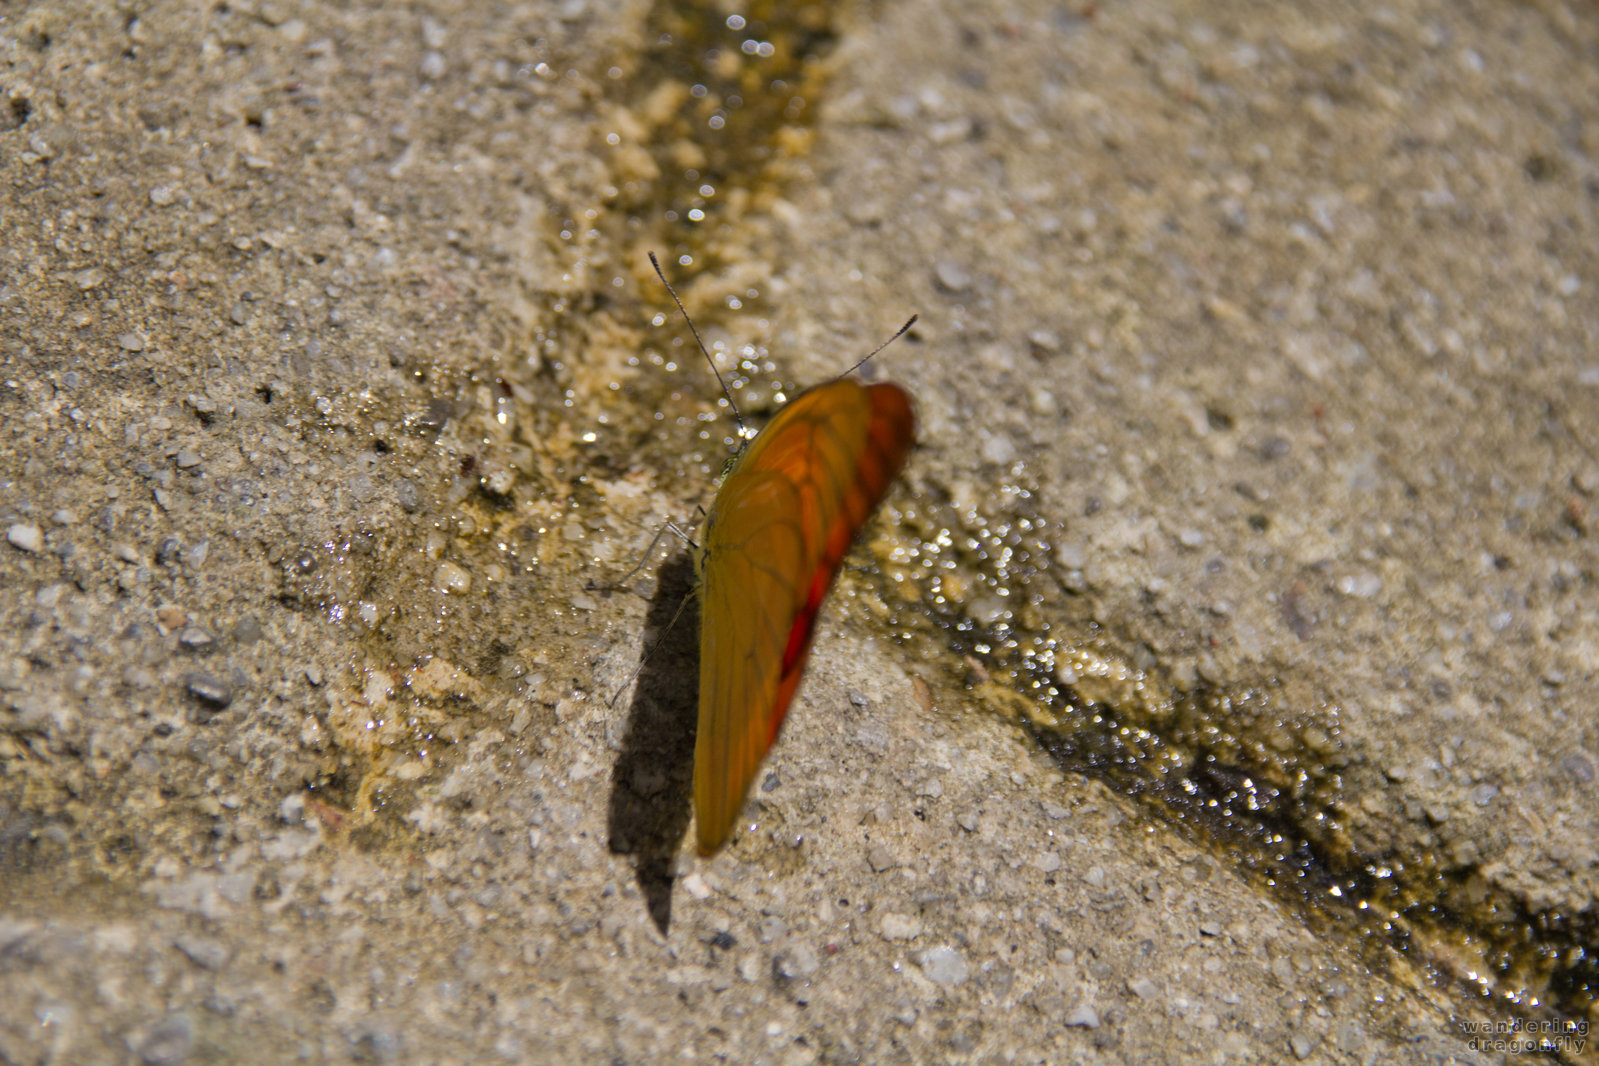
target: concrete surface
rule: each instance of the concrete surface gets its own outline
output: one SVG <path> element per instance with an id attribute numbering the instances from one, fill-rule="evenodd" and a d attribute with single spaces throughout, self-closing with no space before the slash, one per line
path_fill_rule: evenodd
<path id="1" fill-rule="evenodd" d="M 270 1 L 205 8 L 34 7 L 0 17 L 0 585 L 0 1061 L 1460 1062 L 1525 1060 L 1522 1047 L 1473 1041 L 1473 1026 L 1593 1019 L 1599 598 L 1594 589 L 1596 352 L 1595 12 L 1579 5 L 897 4 L 816 14 L 840 32 L 827 75 L 796 65 L 808 125 L 715 137 L 658 38 L 674 17 L 714 40 L 727 15 L 592 4 L 333 8 Z M 683 840 L 693 676 L 679 629 L 626 685 L 688 584 L 681 557 L 606 595 L 661 522 L 706 502 L 729 434 L 708 379 L 641 257 L 661 248 L 712 342 L 763 365 L 739 394 L 749 410 L 846 367 L 917 310 L 923 323 L 871 369 L 913 389 L 922 446 L 824 613 L 808 678 L 735 846 L 701 861 Z M 1304 849 L 1314 886 L 1277 893 L 1265 833 Z M 759 89 L 760 28 L 709 66 Z M 1552 1037 L 1568 1061 L 1594 1061 L 1584 1030 Z M 704 195 L 675 174 L 731 166 Z"/>

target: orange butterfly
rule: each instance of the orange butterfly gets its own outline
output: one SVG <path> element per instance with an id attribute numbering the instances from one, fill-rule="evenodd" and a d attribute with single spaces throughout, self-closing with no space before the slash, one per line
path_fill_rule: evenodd
<path id="1" fill-rule="evenodd" d="M 842 377 L 806 390 L 785 406 L 738 456 L 715 496 L 706 521 L 699 563 L 701 580 L 700 697 L 694 769 L 695 809 L 699 852 L 710 855 L 725 843 L 759 767 L 780 729 L 804 670 L 819 609 L 855 536 L 901 470 L 914 440 L 914 417 L 907 392 L 892 383 L 865 385 Z M 911 328 L 914 317 L 894 337 Z"/>

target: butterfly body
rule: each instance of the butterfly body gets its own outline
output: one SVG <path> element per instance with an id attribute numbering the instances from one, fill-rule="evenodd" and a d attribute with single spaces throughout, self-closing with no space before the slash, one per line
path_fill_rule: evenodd
<path id="1" fill-rule="evenodd" d="M 914 438 L 914 416 L 905 390 L 888 383 L 865 385 L 844 377 L 809 389 L 787 404 L 738 456 L 719 489 L 706 520 L 701 559 L 700 704 L 693 776 L 699 851 L 709 855 L 725 843 L 759 767 L 779 731 L 802 676 L 818 611 L 851 543 L 902 467 Z"/>

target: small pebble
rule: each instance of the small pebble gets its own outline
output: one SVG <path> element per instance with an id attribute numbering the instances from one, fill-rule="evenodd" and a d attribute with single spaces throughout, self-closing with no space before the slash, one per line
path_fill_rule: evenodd
<path id="1" fill-rule="evenodd" d="M 880 932 L 884 939 L 892 941 L 908 941 L 920 936 L 923 931 L 923 923 L 916 918 L 890 912 L 883 915 L 879 923 Z"/>
<path id="2" fill-rule="evenodd" d="M 969 272 L 961 265 L 952 261 L 945 261 L 938 264 L 935 270 L 935 276 L 938 284 L 947 291 L 951 293 L 961 293 L 972 286 L 972 278 Z"/>
<path id="3" fill-rule="evenodd" d="M 263 631 L 259 621 L 254 615 L 247 615 L 236 623 L 233 629 L 233 639 L 241 645 L 251 645 L 263 637 Z"/>
<path id="4" fill-rule="evenodd" d="M 1015 446 L 1008 436 L 998 433 L 990 433 L 985 438 L 980 449 L 980 454 L 985 461 L 997 465 L 1007 465 L 1015 459 L 1016 453 Z"/>
<path id="5" fill-rule="evenodd" d="M 470 591 L 472 580 L 470 573 L 460 566 L 450 562 L 444 562 L 439 565 L 434 574 L 434 585 L 438 590 L 453 594 L 463 595 Z"/>
<path id="6" fill-rule="evenodd" d="M 193 1041 L 192 1024 L 184 1014 L 174 1014 L 155 1026 L 139 1045 L 138 1052 L 141 1062 L 148 1066 L 177 1066 L 189 1057 Z"/>
<path id="7" fill-rule="evenodd" d="M 366 1029 L 352 1041 L 350 1059 L 358 1063 L 368 1063 L 386 1066 L 401 1061 L 402 1041 L 400 1034 L 387 1023 L 375 1020 L 364 1023 Z"/>
<path id="8" fill-rule="evenodd" d="M 204 937 L 187 935 L 181 935 L 174 939 L 174 946 L 198 966 L 211 971 L 220 970 L 225 964 L 229 955 L 227 947 L 219 941 Z"/>
<path id="9" fill-rule="evenodd" d="M 1146 1001 L 1155 999 L 1159 994 L 1158 986 L 1148 978 L 1138 978 L 1129 982 L 1128 987 L 1138 998 Z"/>
<path id="10" fill-rule="evenodd" d="M 183 679 L 186 690 L 205 704 L 216 709 L 226 708 L 232 701 L 234 696 L 231 686 L 207 672 L 194 672 L 185 675 Z"/>
<path id="11" fill-rule="evenodd" d="M 415 513 L 420 507 L 420 496 L 417 484 L 409 479 L 402 478 L 395 481 L 395 500 L 406 513 Z"/>
<path id="12" fill-rule="evenodd" d="M 1291 1049 L 1296 1058 L 1303 1060 L 1309 1057 L 1316 1047 L 1317 1041 L 1313 1036 L 1302 1033 L 1296 1033 L 1291 1036 L 1289 1041 Z"/>
<path id="13" fill-rule="evenodd" d="M 178 637 L 179 643 L 184 649 L 193 652 L 207 652 L 214 649 L 216 642 L 212 635 L 204 630 L 197 627 L 190 627 L 183 630 Z"/>
<path id="14" fill-rule="evenodd" d="M 202 460 L 200 455 L 195 449 L 188 447 L 182 447 L 176 455 L 176 465 L 181 469 L 189 469 L 199 465 Z"/>
<path id="15" fill-rule="evenodd" d="M 1341 578 L 1338 582 L 1338 590 L 1345 595 L 1357 598 L 1370 598 L 1376 596 L 1382 590 L 1382 579 L 1373 573 L 1359 573 Z"/>
<path id="16" fill-rule="evenodd" d="M 1091 1029 L 1100 1028 L 1100 1018 L 1096 1009 L 1089 1004 L 1079 1004 L 1070 1010 L 1064 1017 L 1062 1021 L 1064 1026 Z"/>
<path id="17" fill-rule="evenodd" d="M 1592 782 L 1595 777 L 1595 771 L 1592 761 L 1582 754 L 1578 753 L 1566 756 L 1562 761 L 1562 767 L 1576 780 L 1584 784 Z"/>
<path id="18" fill-rule="evenodd" d="M 160 185 L 151 189 L 149 195 L 150 201 L 157 206 L 169 206 L 177 200 L 179 194 L 176 188 L 170 185 Z"/>
<path id="19" fill-rule="evenodd" d="M 872 846 L 868 852 L 867 860 L 874 872 L 881 873 L 900 865 L 899 861 L 886 846 L 879 844 Z"/>
<path id="20" fill-rule="evenodd" d="M 143 337 L 139 333 L 129 332 L 118 336 L 118 344 L 125 350 L 132 352 L 140 352 L 145 349 L 146 343 Z"/>
<path id="21" fill-rule="evenodd" d="M 7 531 L 7 540 L 14 547 L 25 552 L 36 553 L 44 547 L 42 532 L 37 525 L 17 523 L 10 526 Z"/>
<path id="22" fill-rule="evenodd" d="M 922 952 L 917 961 L 927 979 L 938 985 L 951 987 L 964 983 L 970 975 L 969 967 L 962 955 L 955 949 L 947 947 L 938 947 Z"/>
<path id="23" fill-rule="evenodd" d="M 820 967 L 820 961 L 815 951 L 806 944 L 795 944 L 777 956 L 774 962 L 774 972 L 780 977 L 792 980 L 808 979 L 816 974 Z"/>
<path id="24" fill-rule="evenodd" d="M 435 398 L 430 400 L 422 415 L 415 422 L 416 428 L 424 432 L 437 432 L 442 430 L 448 422 L 453 409 L 451 404 L 448 400 L 441 398 Z"/>

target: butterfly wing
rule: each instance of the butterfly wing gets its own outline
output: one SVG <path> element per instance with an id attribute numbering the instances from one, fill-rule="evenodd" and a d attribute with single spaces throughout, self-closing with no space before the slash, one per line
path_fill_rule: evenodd
<path id="1" fill-rule="evenodd" d="M 716 494 L 704 534 L 701 593 L 700 707 L 695 760 L 695 802 L 699 850 L 709 855 L 724 843 L 765 754 L 776 737 L 798 685 L 809 650 L 817 613 L 853 538 L 903 466 L 914 436 L 914 418 L 906 392 L 893 384 L 863 385 L 844 378 L 807 390 L 784 407 L 744 451 Z"/>

